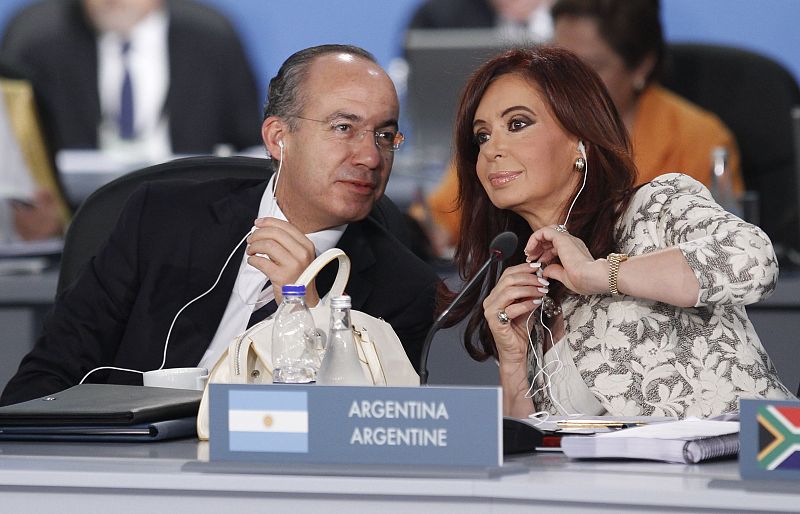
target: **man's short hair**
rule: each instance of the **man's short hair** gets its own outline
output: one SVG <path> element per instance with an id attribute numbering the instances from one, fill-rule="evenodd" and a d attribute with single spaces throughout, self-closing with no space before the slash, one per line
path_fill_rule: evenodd
<path id="1" fill-rule="evenodd" d="M 356 56 L 377 64 L 375 57 L 369 52 L 357 46 L 337 44 L 326 44 L 312 47 L 298 51 L 292 55 L 283 63 L 278 72 L 270 81 L 264 111 L 264 120 L 271 116 L 285 118 L 290 132 L 296 130 L 297 122 L 292 116 L 299 116 L 305 107 L 304 84 L 309 67 L 316 58 L 324 55 L 344 53 Z"/>

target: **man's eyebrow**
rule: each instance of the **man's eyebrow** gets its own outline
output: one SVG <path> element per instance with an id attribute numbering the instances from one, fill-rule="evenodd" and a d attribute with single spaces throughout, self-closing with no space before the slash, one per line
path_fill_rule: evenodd
<path id="1" fill-rule="evenodd" d="M 342 119 L 357 123 L 361 123 L 365 120 L 361 116 L 345 111 L 338 111 L 333 113 L 326 118 L 326 121 L 331 122 Z M 389 118 L 376 125 L 376 128 L 385 127 L 398 127 L 398 122 L 397 118 Z"/>
<path id="2" fill-rule="evenodd" d="M 376 128 L 383 127 L 391 127 L 389 126 L 396 128 L 400 125 L 397 118 L 390 118 L 377 125 L 376 124 Z"/>
<path id="3" fill-rule="evenodd" d="M 337 111 L 326 117 L 326 121 L 332 122 L 335 120 L 343 119 L 348 120 L 354 122 L 359 122 L 364 121 L 362 117 L 352 113 L 343 111 Z"/>

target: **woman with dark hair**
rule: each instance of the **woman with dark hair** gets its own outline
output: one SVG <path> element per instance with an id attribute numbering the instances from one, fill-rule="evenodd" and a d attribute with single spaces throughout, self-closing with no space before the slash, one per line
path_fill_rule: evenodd
<path id="1" fill-rule="evenodd" d="M 456 118 L 455 137 L 462 234 L 454 257 L 463 277 L 471 276 L 489 256 L 488 243 L 498 233 L 510 229 L 520 237 L 519 251 L 503 270 L 490 270 L 487 296 L 476 290 L 454 315 L 455 321 L 470 317 L 464 340 L 470 354 L 479 361 L 491 357 L 498 359 L 505 414 L 522 418 L 536 411 L 561 414 L 614 415 L 709 416 L 736 409 L 739 397 L 789 398 L 746 315 L 744 305 L 757 301 L 774 290 L 778 269 L 770 241 L 760 229 L 733 216 L 716 204 L 704 186 L 686 175 L 666 174 L 636 189 L 636 172 L 625 127 L 599 77 L 575 56 L 563 49 L 541 47 L 508 51 L 479 67 L 466 85 Z"/>

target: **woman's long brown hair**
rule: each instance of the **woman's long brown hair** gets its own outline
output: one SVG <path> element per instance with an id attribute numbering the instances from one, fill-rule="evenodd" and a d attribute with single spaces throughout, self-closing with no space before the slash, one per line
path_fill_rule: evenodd
<path id="1" fill-rule="evenodd" d="M 532 232 L 527 223 L 513 211 L 500 209 L 493 205 L 479 181 L 476 170 L 479 148 L 474 139 L 473 122 L 476 110 L 488 86 L 498 77 L 508 74 L 516 74 L 528 80 L 538 91 L 552 113 L 567 133 L 578 137 L 585 144 L 588 163 L 586 186 L 575 204 L 567 227 L 570 233 L 584 241 L 593 257 L 603 257 L 615 250 L 614 226 L 631 199 L 636 174 L 626 130 L 606 89 L 597 74 L 570 52 L 554 47 L 541 46 L 532 48 L 510 50 L 488 61 L 475 71 L 466 85 L 459 103 L 455 126 L 455 160 L 459 182 L 458 203 L 463 214 L 460 223 L 461 236 L 456 249 L 455 262 L 462 278 L 472 277 L 489 257 L 489 243 L 499 232 L 510 230 L 519 236 L 518 250 L 505 264 L 512 265 L 524 262 L 523 250 Z M 500 265 L 495 263 L 489 271 L 483 288 L 476 288 L 450 314 L 449 327 L 468 317 L 470 318 L 463 338 L 468 353 L 478 361 L 497 354 L 494 341 L 483 315 L 482 300 L 496 284 L 500 274 Z M 559 302 L 567 292 L 563 286 L 554 282 L 549 294 Z M 441 289 L 438 304 L 443 307 L 454 297 L 453 293 Z M 572 196 L 580 188 L 580 180 Z"/>

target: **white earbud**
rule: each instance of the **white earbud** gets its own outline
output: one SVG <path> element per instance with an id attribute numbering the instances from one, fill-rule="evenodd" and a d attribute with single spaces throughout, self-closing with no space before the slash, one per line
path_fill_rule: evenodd
<path id="1" fill-rule="evenodd" d="M 577 148 L 582 157 L 584 157 L 585 160 L 586 158 L 586 153 L 585 146 L 582 140 L 579 140 L 579 142 Z"/>
<path id="2" fill-rule="evenodd" d="M 285 145 L 282 139 L 277 142 L 280 149 L 280 160 L 282 164 L 284 157 L 284 151 Z"/>

